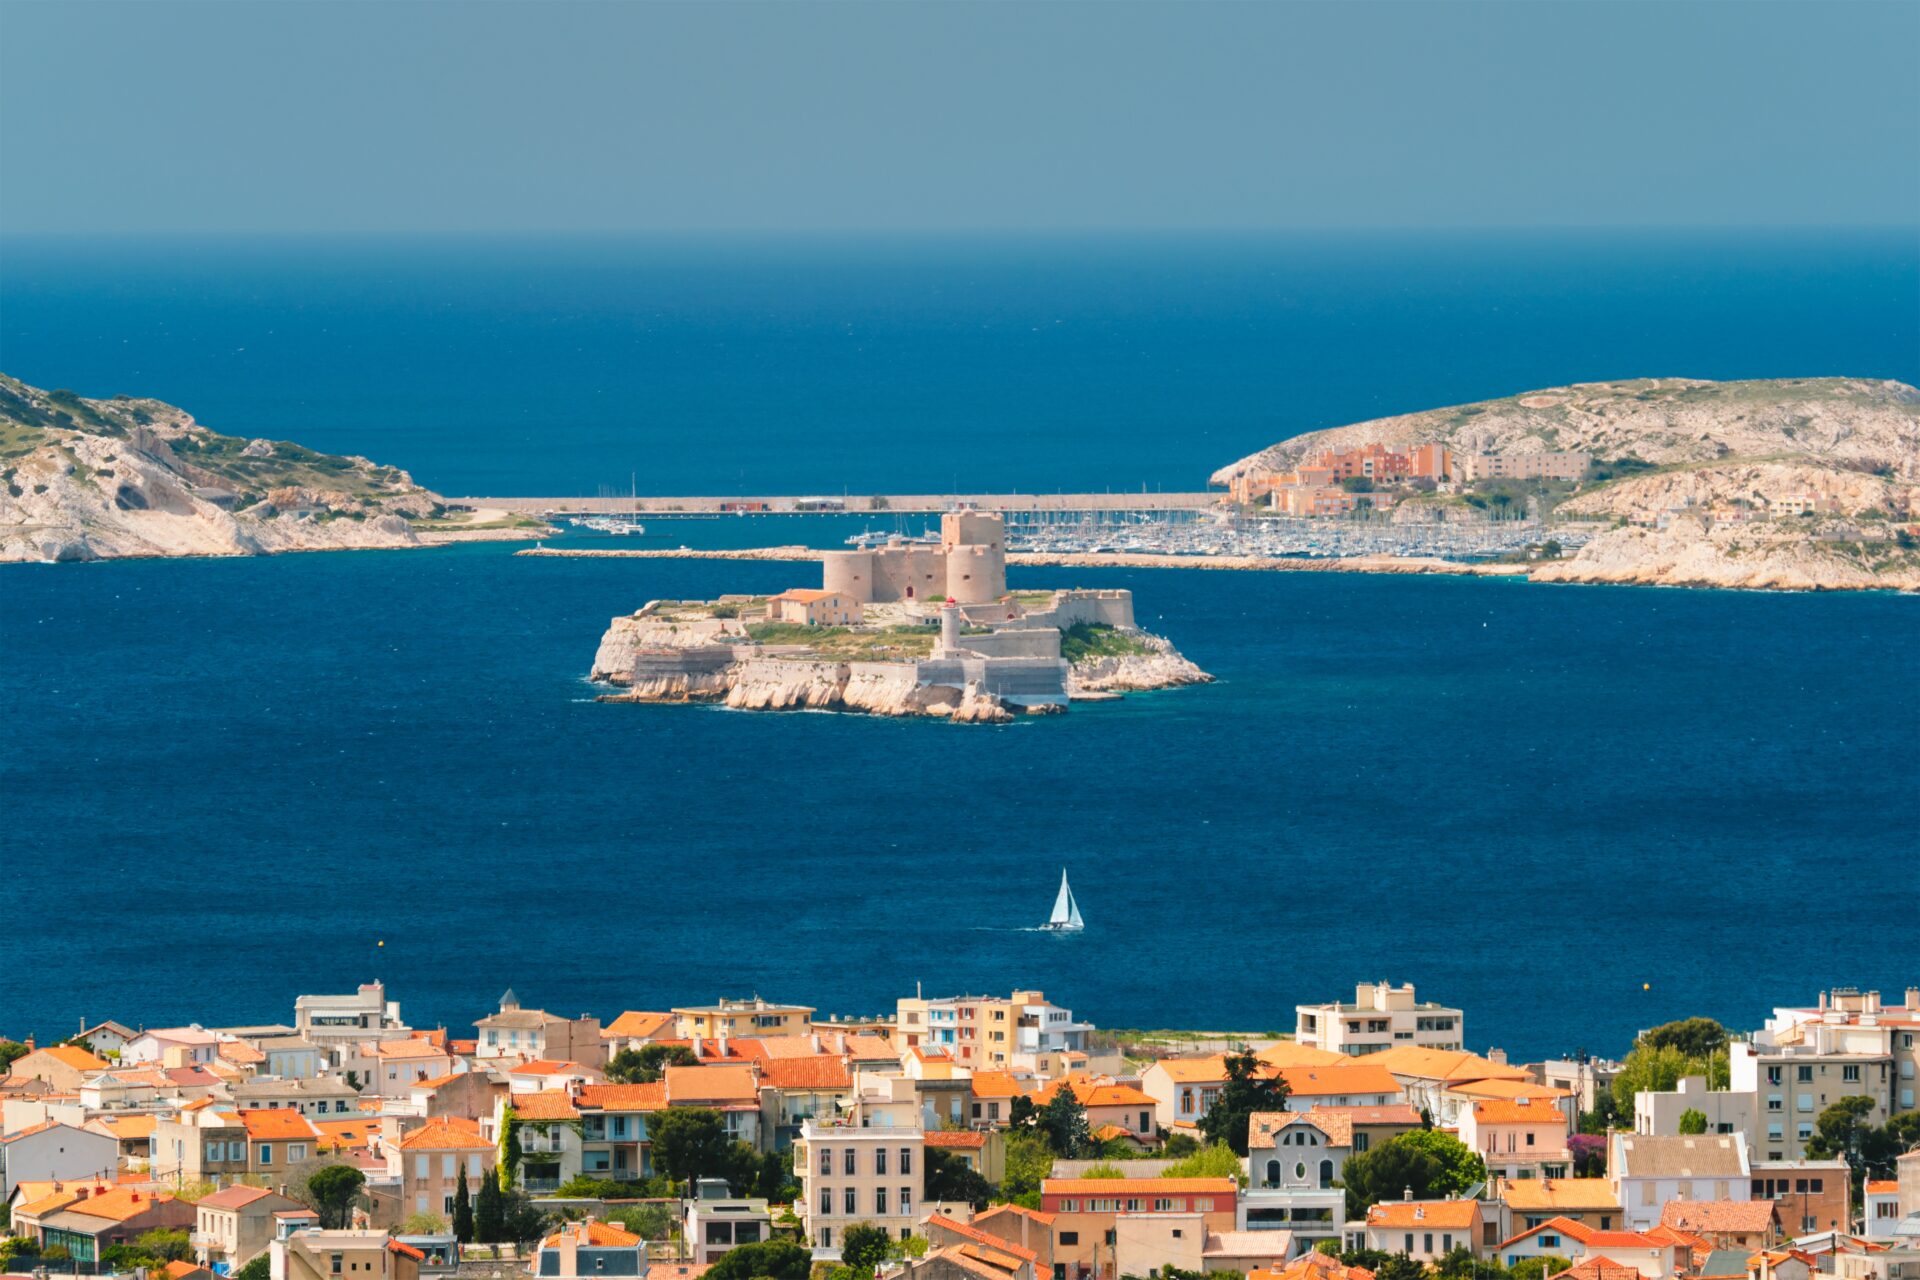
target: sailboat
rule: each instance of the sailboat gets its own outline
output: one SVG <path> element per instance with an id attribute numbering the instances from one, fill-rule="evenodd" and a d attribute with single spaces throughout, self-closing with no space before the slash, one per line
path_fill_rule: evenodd
<path id="1" fill-rule="evenodd" d="M 1063 868 L 1061 885 L 1049 921 L 1040 928 L 1046 931 L 1063 932 L 1081 931 L 1084 927 L 1084 923 L 1076 900 L 1069 885 L 1066 872 Z"/>

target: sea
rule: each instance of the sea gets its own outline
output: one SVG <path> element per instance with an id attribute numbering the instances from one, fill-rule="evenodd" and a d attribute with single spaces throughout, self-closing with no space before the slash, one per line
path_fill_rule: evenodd
<path id="1" fill-rule="evenodd" d="M 1013 585 L 1129 587 L 1141 617 L 1219 680 L 1000 727 L 599 703 L 585 675 L 607 620 L 649 600 L 807 585 L 807 566 L 782 562 L 519 558 L 510 544 L 420 550 L 0 568 L 0 1037 L 58 1036 L 86 1021 L 233 1024 L 291 1020 L 293 996 L 382 979 L 414 1025 L 467 1028 L 511 985 L 526 1004 L 599 1015 L 756 993 L 850 1016 L 887 1011 L 901 995 L 1038 988 L 1099 1026 L 1288 1031 L 1294 1008 L 1385 978 L 1465 1009 L 1468 1046 L 1526 1057 L 1623 1052 L 1639 1027 L 1700 1013 L 1746 1028 L 1835 984 L 1900 990 L 1920 980 L 1919 599 L 1886 594 L 1790 595 L 1313 573 L 1016 568 Z M 1920 383 L 1920 251 L 1910 233 L 1787 232 L 998 240 L 0 241 L 0 369 L 40 386 L 167 398 L 216 429 L 374 456 L 449 494 L 1192 490 L 1215 468 L 1293 432 L 1572 381 L 1656 374 L 1722 378 L 1850 373 Z M 651 518 L 640 546 L 836 545 L 873 522 L 917 532 L 915 516 Z M 1077 936 L 1039 932 L 1064 867 L 1089 925 Z"/>

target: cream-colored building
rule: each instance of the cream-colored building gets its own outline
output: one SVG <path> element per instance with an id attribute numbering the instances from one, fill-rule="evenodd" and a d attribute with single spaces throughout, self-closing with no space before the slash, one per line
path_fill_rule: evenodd
<path id="1" fill-rule="evenodd" d="M 1350 1055 L 1364 1055 L 1403 1045 L 1448 1050 L 1461 1050 L 1464 1040 L 1464 1013 L 1459 1009 L 1417 1000 L 1412 983 L 1396 987 L 1383 982 L 1357 984 L 1353 1002 L 1296 1006 L 1296 1041 L 1300 1044 Z"/>
<path id="2" fill-rule="evenodd" d="M 914 997 L 897 1001 L 895 1036 L 903 1048 L 947 1052 L 959 1066 L 972 1070 L 1037 1072 L 1050 1056 L 1083 1052 L 1092 1024 L 1077 1020 L 1070 1009 L 1051 1004 L 1040 990 L 1016 990 L 1008 998 L 969 995 L 937 998 Z"/>
<path id="3" fill-rule="evenodd" d="M 862 616 L 860 604 L 842 592 L 829 590 L 791 589 L 768 599 L 768 621 L 806 626 L 851 626 L 860 624 Z"/>
<path id="4" fill-rule="evenodd" d="M 1878 992 L 1843 988 L 1821 993 L 1817 1007 L 1778 1009 L 1751 1041 L 1735 1041 L 1730 1047 L 1730 1090 L 1754 1095 L 1754 1123 L 1749 1138 L 1757 1159 L 1794 1160 L 1802 1158 L 1821 1111 L 1843 1097 L 1865 1096 L 1873 1105 L 1861 1123 L 1881 1126 L 1894 1114 L 1915 1109 L 1917 1102 L 1916 1062 L 1920 1062 L 1920 989 L 1908 989 L 1904 1005 L 1886 1005 Z"/>
<path id="5" fill-rule="evenodd" d="M 276 1214 L 294 1214 L 307 1209 L 299 1202 L 259 1186 L 233 1185 L 201 1198 L 195 1205 L 196 1221 L 190 1242 L 201 1266 L 223 1265 L 221 1274 L 231 1274 L 269 1248 L 276 1233 Z"/>
<path id="6" fill-rule="evenodd" d="M 794 1170 L 802 1191 L 794 1207 L 817 1250 L 836 1251 L 847 1227 L 861 1222 L 879 1227 L 893 1237 L 905 1239 L 926 1211 L 920 1203 L 924 1162 L 924 1134 L 916 1123 L 904 1126 L 879 1124 L 863 1127 L 855 1121 L 808 1120 L 804 1122 L 794 1145 Z M 918 1112 L 910 1103 L 909 1114 Z"/>
<path id="7" fill-rule="evenodd" d="M 524 1009 L 511 988 L 502 995 L 498 1012 L 476 1022 L 476 1058 L 495 1066 L 504 1061 L 553 1060 L 575 1062 L 599 1068 L 607 1062 L 608 1052 L 598 1018 L 587 1014 L 570 1020 L 541 1010 Z"/>
<path id="8" fill-rule="evenodd" d="M 815 1007 L 774 1003 L 755 996 L 747 999 L 722 999 L 712 1005 L 675 1008 L 671 1011 L 675 1020 L 677 1038 L 744 1038 L 809 1034 Z"/>
<path id="9" fill-rule="evenodd" d="M 1576 482 L 1584 478 L 1591 461 L 1590 453 L 1552 452 L 1454 455 L 1452 470 L 1455 477 L 1467 483 L 1494 478 L 1523 479 L 1548 479 Z"/>
<path id="10" fill-rule="evenodd" d="M 385 1231 L 361 1230 L 284 1229 L 271 1243 L 271 1280 L 418 1280 L 421 1252 L 389 1237 Z"/>

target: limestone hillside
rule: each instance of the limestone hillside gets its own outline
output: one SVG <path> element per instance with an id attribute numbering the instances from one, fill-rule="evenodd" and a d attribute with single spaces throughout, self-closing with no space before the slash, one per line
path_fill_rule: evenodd
<path id="1" fill-rule="evenodd" d="M 153 399 L 87 399 L 66 391 L 42 391 L 0 373 L 0 561 L 58 561 L 137 556 L 240 555 L 296 550 L 412 546 L 419 540 L 409 521 L 438 514 L 443 502 L 401 470 L 361 459 L 320 453 L 289 442 L 225 435 L 200 426 L 186 411 Z"/>
<path id="2" fill-rule="evenodd" d="M 1578 451 L 1609 462 L 1629 458 L 1665 467 L 1729 461 L 1805 463 L 1913 481 L 1920 476 L 1920 390 L 1895 381 L 1845 378 L 1799 378 L 1725 382 L 1672 378 L 1649 378 L 1551 388 L 1473 404 L 1424 411 L 1298 435 L 1218 470 L 1211 479 L 1222 486 L 1249 469 L 1285 469 L 1313 453 L 1368 444 L 1446 443 L 1456 452 Z"/>

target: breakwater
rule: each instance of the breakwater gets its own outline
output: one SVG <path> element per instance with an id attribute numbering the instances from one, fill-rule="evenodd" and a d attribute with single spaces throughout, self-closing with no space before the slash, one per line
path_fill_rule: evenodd
<path id="1" fill-rule="evenodd" d="M 1033 566 L 1152 568 L 1311 572 L 1352 572 L 1489 576 L 1525 576 L 1529 567 L 1522 564 L 1474 564 L 1429 557 L 1376 556 L 1305 558 L 1234 555 L 1182 555 L 1135 552 L 1092 553 L 1011 552 L 1006 557 L 1008 565 Z M 691 550 L 687 549 L 563 548 L 538 546 L 517 551 L 518 556 L 679 560 L 733 560 L 800 561 L 817 560 L 823 551 L 798 545 L 760 548 Z"/>

